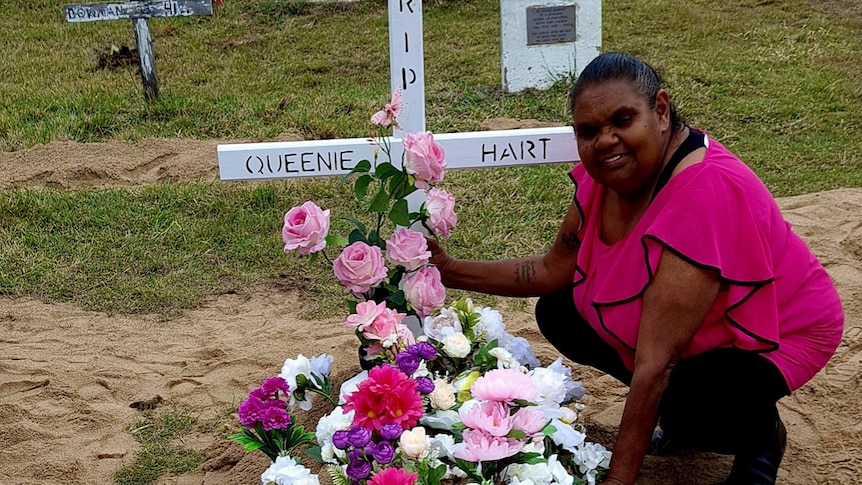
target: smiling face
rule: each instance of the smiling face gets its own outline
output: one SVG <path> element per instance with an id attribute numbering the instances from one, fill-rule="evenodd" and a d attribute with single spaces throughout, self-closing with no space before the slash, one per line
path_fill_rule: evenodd
<path id="1" fill-rule="evenodd" d="M 573 120 L 580 157 L 586 171 L 593 179 L 626 198 L 638 197 L 651 190 L 665 161 L 667 149 L 670 138 L 669 101 L 667 93 L 659 89 L 654 107 L 651 107 L 635 82 L 626 80 L 611 80 L 587 85 L 573 101 Z"/>

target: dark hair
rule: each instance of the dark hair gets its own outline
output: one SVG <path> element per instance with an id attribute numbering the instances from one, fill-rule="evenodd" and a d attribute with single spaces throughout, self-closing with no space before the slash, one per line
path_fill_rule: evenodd
<path id="1" fill-rule="evenodd" d="M 569 99 L 569 106 L 573 115 L 575 102 L 586 87 L 605 81 L 627 80 L 635 83 L 651 108 L 655 108 L 657 94 L 661 86 L 661 79 L 657 72 L 647 63 L 636 57 L 627 54 L 615 52 L 608 52 L 600 55 L 591 61 L 579 75 L 570 92 Z M 682 126 L 683 121 L 674 104 L 670 102 L 670 121 L 672 129 L 677 129 Z"/>

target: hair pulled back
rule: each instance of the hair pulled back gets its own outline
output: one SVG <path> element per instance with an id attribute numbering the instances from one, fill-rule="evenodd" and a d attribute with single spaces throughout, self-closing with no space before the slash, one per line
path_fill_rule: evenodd
<path id="1" fill-rule="evenodd" d="M 577 102 L 582 92 L 588 87 L 602 82 L 623 80 L 635 83 L 651 109 L 655 109 L 657 93 L 661 88 L 661 78 L 653 68 L 641 59 L 627 54 L 616 52 L 608 52 L 600 55 L 591 61 L 578 77 L 570 92 L 569 98 L 570 108 L 573 114 Z M 670 103 L 670 123 L 673 130 L 679 129 L 683 123 L 682 119 L 673 103 Z"/>

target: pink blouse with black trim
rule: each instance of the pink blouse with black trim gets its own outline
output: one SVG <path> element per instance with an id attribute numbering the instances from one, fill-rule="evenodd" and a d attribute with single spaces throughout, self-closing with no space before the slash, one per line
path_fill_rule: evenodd
<path id="1" fill-rule="evenodd" d="M 644 289 L 650 282 L 663 250 L 671 251 L 692 264 L 718 271 L 724 283 L 705 320 L 684 353 L 687 357 L 718 347 L 733 347 L 760 352 L 780 369 L 792 391 L 813 377 L 827 362 L 840 342 L 844 318 L 841 303 L 831 279 L 801 238 L 794 234 L 767 188 L 745 164 L 718 142 L 707 139 L 707 152 L 702 163 L 689 166 L 672 178 L 651 203 L 634 229 L 627 237 L 611 245 L 604 244 L 600 237 L 600 206 L 604 188 L 589 177 L 580 163 L 569 173 L 576 186 L 576 201 L 581 210 L 582 221 L 579 233 L 582 242 L 576 268 L 573 293 L 575 306 L 602 338 L 618 351 L 627 367 L 632 371 Z"/>

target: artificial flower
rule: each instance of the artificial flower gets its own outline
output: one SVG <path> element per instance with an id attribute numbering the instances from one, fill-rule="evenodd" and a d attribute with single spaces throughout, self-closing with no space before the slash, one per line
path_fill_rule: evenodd
<path id="1" fill-rule="evenodd" d="M 403 454 L 412 459 L 418 459 L 422 457 L 427 453 L 430 443 L 424 427 L 417 426 L 402 433 L 399 439 L 399 447 Z"/>
<path id="2" fill-rule="evenodd" d="M 396 265 L 400 265 L 408 271 L 413 271 L 427 265 L 431 255 L 424 235 L 416 231 L 406 228 L 401 228 L 394 231 L 386 242 L 386 259 Z"/>
<path id="3" fill-rule="evenodd" d="M 413 308 L 419 315 L 421 319 L 430 314 L 444 303 L 445 297 L 445 288 L 442 284 L 440 271 L 434 266 L 425 266 L 416 271 L 405 275 L 400 284 L 400 288 L 404 291 L 405 296 Z"/>
<path id="4" fill-rule="evenodd" d="M 354 424 L 372 429 L 378 432 L 385 423 L 396 423 L 401 425 L 403 429 L 409 429 L 416 425 L 423 412 L 423 405 L 415 380 L 409 378 L 395 367 L 388 365 L 381 365 L 370 370 L 367 379 L 361 382 L 355 391 L 347 397 L 344 410 L 355 410 Z"/>
<path id="5" fill-rule="evenodd" d="M 285 252 L 295 250 L 300 254 L 306 255 L 320 251 L 326 246 L 326 238 L 330 224 L 330 210 L 323 210 L 311 201 L 307 201 L 301 205 L 290 209 L 284 216 L 284 225 L 282 231 Z"/>
<path id="6" fill-rule="evenodd" d="M 387 277 L 387 272 L 380 248 L 376 246 L 371 246 L 361 241 L 357 241 L 345 248 L 333 263 L 333 272 L 340 283 L 345 286 L 345 292 L 352 292 L 357 295 L 365 293 L 383 281 Z"/>
<path id="7" fill-rule="evenodd" d="M 451 234 L 451 230 L 457 225 L 457 215 L 454 211 L 455 200 L 451 194 L 441 189 L 433 188 L 428 191 L 426 196 L 425 205 L 428 215 L 428 222 L 431 229 L 436 235 L 448 238 Z"/>
<path id="8" fill-rule="evenodd" d="M 264 485 L 274 484 L 279 485 L 319 485 L 318 475 L 312 474 L 310 470 L 299 464 L 292 458 L 288 456 L 278 456 L 275 461 L 261 476 L 261 480 Z"/>
<path id="9" fill-rule="evenodd" d="M 445 160 L 445 152 L 442 146 L 435 141 L 432 132 L 425 131 L 417 133 L 408 133 L 404 142 L 404 151 L 405 155 L 404 166 L 406 172 L 414 176 L 416 188 L 427 190 L 430 184 L 437 183 L 443 180 L 446 165 Z"/>
<path id="10" fill-rule="evenodd" d="M 511 369 L 493 369 L 476 379 L 470 389 L 473 396 L 478 399 L 507 402 L 516 400 L 533 401 L 536 397 L 536 393 L 530 378 L 521 372 Z"/>

